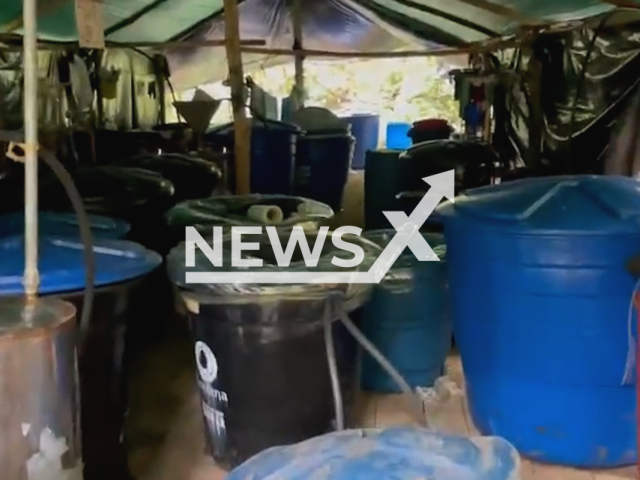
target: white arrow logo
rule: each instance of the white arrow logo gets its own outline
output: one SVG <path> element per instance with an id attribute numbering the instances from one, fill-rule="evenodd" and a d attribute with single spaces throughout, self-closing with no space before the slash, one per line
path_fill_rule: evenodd
<path id="1" fill-rule="evenodd" d="M 429 216 L 444 198 L 454 201 L 455 171 L 451 170 L 439 174 L 423 178 L 430 188 L 409 217 L 403 212 L 383 212 L 397 232 L 370 269 L 366 272 L 281 272 L 240 271 L 222 272 L 186 272 L 185 283 L 249 283 L 258 284 L 335 283 L 379 283 L 405 249 L 409 247 L 419 261 L 439 261 L 438 257 L 419 231 Z"/>

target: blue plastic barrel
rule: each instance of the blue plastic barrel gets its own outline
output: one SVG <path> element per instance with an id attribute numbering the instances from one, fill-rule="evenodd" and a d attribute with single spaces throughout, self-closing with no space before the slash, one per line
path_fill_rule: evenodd
<path id="1" fill-rule="evenodd" d="M 91 316 L 79 350 L 78 365 L 80 385 L 82 448 L 84 467 L 84 478 L 129 478 L 126 448 L 123 442 L 124 417 L 128 406 L 126 361 L 127 345 L 127 330 L 135 314 L 148 316 L 148 305 L 157 298 L 140 299 L 138 286 L 146 275 L 160 267 L 162 257 L 130 241 L 94 238 L 95 278 L 96 288 Z M 54 296 L 70 302 L 76 307 L 78 319 L 83 313 L 85 283 L 84 245 L 78 241 L 77 234 L 72 237 L 39 237 L 40 294 Z M 23 294 L 24 236 L 0 237 L 0 297 L 15 297 Z M 141 300 L 141 311 L 134 309 L 133 302 Z"/>
<path id="2" fill-rule="evenodd" d="M 379 115 L 367 114 L 359 114 L 343 118 L 351 127 L 351 132 L 355 139 L 355 148 L 351 167 L 356 170 L 360 170 L 364 168 L 366 151 L 378 148 L 379 137 L 380 119 Z"/>
<path id="3" fill-rule="evenodd" d="M 412 387 L 430 387 L 443 373 L 444 364 L 451 345 L 451 321 L 449 313 L 445 260 L 446 250 L 443 236 L 424 232 L 423 236 L 439 257 L 441 261 L 418 262 L 410 249 L 406 249 L 382 281 L 374 287 L 370 300 L 362 309 L 361 327 L 364 334 L 396 368 Z M 400 393 L 399 388 L 373 358 L 365 354 L 362 362 L 361 383 L 364 390 L 384 393 Z M 364 237 L 385 248 L 397 232 L 393 229 L 365 232 Z"/>
<path id="4" fill-rule="evenodd" d="M 343 195 L 347 182 L 354 151 L 354 138 L 345 131 L 308 134 L 299 137 L 297 146 L 296 167 L 295 194 L 328 204 L 335 212 L 339 212 L 341 208 Z"/>
<path id="5" fill-rule="evenodd" d="M 301 132 L 297 126 L 278 121 L 251 119 L 251 165 L 250 180 L 252 193 L 289 195 L 293 194 L 294 184 L 296 148 L 297 139 Z M 233 144 L 233 124 L 228 124 L 211 130 L 206 136 L 213 144 L 218 139 L 225 139 L 225 143 L 231 148 Z"/>
<path id="6" fill-rule="evenodd" d="M 280 122 L 254 120 L 252 124 L 251 139 L 251 193 L 272 194 L 281 194 L 288 195 L 293 193 L 295 170 L 296 144 L 300 131 L 298 127 Z"/>
<path id="7" fill-rule="evenodd" d="M 410 123 L 392 122 L 388 122 L 386 128 L 386 149 L 393 149 L 404 150 L 410 147 L 412 143 L 411 139 L 408 134 L 412 127 Z"/>
<path id="8" fill-rule="evenodd" d="M 38 227 L 41 235 L 55 235 L 62 236 L 79 237 L 80 233 L 77 217 L 74 213 L 65 213 L 40 211 L 39 214 Z M 89 215 L 90 227 L 95 238 L 106 238 L 121 239 L 125 237 L 130 229 L 130 224 L 124 220 L 95 215 Z M 15 212 L 0 216 L 0 237 L 4 237 L 24 234 L 25 225 L 24 220 L 24 212 Z"/>
<path id="9" fill-rule="evenodd" d="M 437 208 L 444 220 L 450 287 L 452 296 L 454 332 L 465 372 L 469 407 L 475 425 L 483 434 L 504 436 L 524 455 L 540 461 L 578 467 L 605 468 L 634 464 L 637 458 L 634 372 L 626 370 L 629 348 L 635 341 L 628 335 L 630 304 L 635 281 L 625 270 L 626 261 L 640 250 L 640 182 L 626 177 L 567 176 L 520 180 L 471 190 Z"/>

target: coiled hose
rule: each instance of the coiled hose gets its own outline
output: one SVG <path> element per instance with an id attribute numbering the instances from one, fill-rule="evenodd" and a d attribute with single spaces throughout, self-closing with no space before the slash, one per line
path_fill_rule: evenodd
<path id="1" fill-rule="evenodd" d="M 345 430 L 344 405 L 338 372 L 336 355 L 332 332 L 332 325 L 335 313 L 337 312 L 339 320 L 357 341 L 379 364 L 390 376 L 398 386 L 404 395 L 408 412 L 416 421 L 420 425 L 426 427 L 428 423 L 424 413 L 422 401 L 419 396 L 391 363 L 366 337 L 356 325 L 352 322 L 343 305 L 343 296 L 335 296 L 330 298 L 326 308 L 324 318 L 324 333 L 327 357 L 334 401 L 336 430 Z"/>
<path id="2" fill-rule="evenodd" d="M 85 268 L 85 286 L 82 310 L 79 323 L 78 350 L 82 349 L 92 313 L 95 285 L 95 261 L 93 249 L 93 238 L 89 218 L 79 193 L 70 174 L 52 152 L 45 149 L 39 149 L 39 158 L 43 160 L 62 184 L 76 214 L 79 226 L 81 240 L 84 246 L 83 253 Z M 20 132 L 0 130 L 0 142 L 20 143 L 24 141 L 24 134 Z"/>

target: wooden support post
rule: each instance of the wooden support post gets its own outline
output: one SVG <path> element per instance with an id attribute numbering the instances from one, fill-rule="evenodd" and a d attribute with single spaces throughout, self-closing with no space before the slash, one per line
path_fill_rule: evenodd
<path id="1" fill-rule="evenodd" d="M 235 157 L 235 181 L 237 194 L 250 194 L 250 158 L 251 132 L 246 115 L 246 104 L 244 78 L 239 30 L 239 15 L 237 5 L 237 0 L 224 0 L 225 42 L 229 74 L 229 82 L 231 90 L 231 98 L 233 110 L 234 125 Z"/>
<path id="2" fill-rule="evenodd" d="M 301 5 L 301 0 L 292 0 L 292 20 L 294 40 L 293 50 L 295 51 L 303 49 L 303 37 Z M 303 108 L 306 97 L 304 81 L 304 57 L 300 55 L 296 55 L 294 59 L 295 71 L 295 86 L 297 97 L 296 104 L 297 102 L 296 108 Z"/>

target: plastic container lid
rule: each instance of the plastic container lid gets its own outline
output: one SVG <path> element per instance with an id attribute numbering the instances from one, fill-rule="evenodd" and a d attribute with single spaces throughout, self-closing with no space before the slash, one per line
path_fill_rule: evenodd
<path id="1" fill-rule="evenodd" d="M 441 119 L 426 119 L 418 121 L 413 123 L 413 130 L 417 131 L 438 130 L 451 129 L 451 128 L 447 120 Z"/>
<path id="2" fill-rule="evenodd" d="M 447 202 L 436 208 L 446 224 L 451 218 L 467 219 L 475 223 L 514 233 L 544 234 L 609 235 L 623 233 L 640 234 L 640 181 L 631 178 L 612 176 L 598 176 L 578 175 L 523 179 L 469 190 L 455 199 L 455 204 Z"/>
<path id="3" fill-rule="evenodd" d="M 80 233 L 77 217 L 74 213 L 67 213 L 49 212 L 41 211 L 39 214 L 39 232 L 43 235 L 78 237 Z M 90 224 L 93 235 L 97 238 L 105 238 L 120 239 L 125 237 L 130 229 L 130 224 L 126 221 L 103 216 L 93 215 L 89 215 Z M 0 237 L 23 235 L 25 226 L 24 221 L 24 212 L 16 212 L 0 216 Z"/>
<path id="4" fill-rule="evenodd" d="M 76 237 L 41 237 L 39 246 L 40 294 L 55 294 L 82 290 L 85 285 L 85 270 L 83 254 L 84 246 Z M 94 239 L 94 249 L 96 268 L 95 287 L 105 286 L 131 280 L 146 274 L 160 266 L 162 262 L 160 255 L 132 242 L 123 240 L 103 239 Z M 22 277 L 24 268 L 24 236 L 14 236 L 0 239 L 0 295 L 12 295 L 21 294 L 24 290 Z"/>
<path id="5" fill-rule="evenodd" d="M 269 120 L 254 118 L 250 118 L 249 121 L 252 128 L 262 128 L 268 130 L 286 131 L 293 133 L 300 133 L 303 131 L 297 125 L 273 120 Z M 224 134 L 229 134 L 234 131 L 234 123 L 229 123 L 208 131 L 211 133 Z"/>

